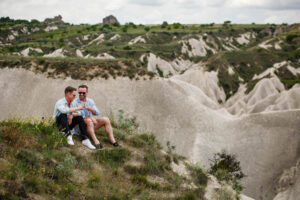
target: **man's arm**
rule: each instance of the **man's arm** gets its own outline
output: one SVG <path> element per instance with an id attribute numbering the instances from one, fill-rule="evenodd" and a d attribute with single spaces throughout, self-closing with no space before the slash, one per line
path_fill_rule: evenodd
<path id="1" fill-rule="evenodd" d="M 94 115 L 99 115 L 99 111 L 97 107 L 96 107 L 94 102 L 91 98 L 90 100 L 90 106 L 86 108 L 86 109 L 92 113 Z"/>
<path id="2" fill-rule="evenodd" d="M 70 106 L 71 108 L 70 107 L 70 112 L 74 117 L 78 116 L 82 116 L 81 109 L 82 111 L 84 107 L 85 106 L 81 104 L 80 106 L 76 101 L 72 101 Z M 74 108 L 80 109 L 78 110 L 74 110 L 76 111 L 71 110 Z"/>

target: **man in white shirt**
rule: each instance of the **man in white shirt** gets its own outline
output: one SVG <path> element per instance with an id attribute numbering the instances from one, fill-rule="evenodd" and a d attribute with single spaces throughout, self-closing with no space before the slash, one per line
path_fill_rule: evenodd
<path id="1" fill-rule="evenodd" d="M 79 97 L 74 100 L 75 101 L 77 106 L 82 105 L 84 105 L 84 107 L 80 112 L 87 126 L 87 131 L 90 135 L 95 144 L 97 150 L 98 149 L 102 149 L 103 147 L 98 140 L 95 135 L 95 130 L 96 130 L 103 126 L 105 127 L 105 131 L 107 132 L 109 139 L 111 143 L 114 147 L 118 147 L 119 145 L 116 141 L 113 134 L 113 131 L 109 118 L 105 117 L 95 119 L 94 117 L 93 119 L 93 115 L 99 115 L 99 111 L 95 104 L 93 100 L 89 98 L 87 98 L 88 92 L 88 86 L 84 85 L 81 85 L 78 87 Z"/>
<path id="2" fill-rule="evenodd" d="M 65 88 L 65 97 L 57 101 L 55 105 L 54 112 L 53 116 L 59 129 L 65 133 L 67 137 L 68 144 L 70 145 L 74 145 L 70 131 L 72 129 L 78 124 L 81 132 L 82 144 L 86 146 L 91 149 L 95 149 L 95 147 L 93 146 L 88 138 L 88 135 L 86 125 L 82 116 L 77 111 L 83 110 L 84 106 L 85 105 L 80 105 L 76 107 L 76 104 L 72 101 L 75 99 L 76 95 L 76 88 L 74 88 L 70 86 L 69 86 Z"/>

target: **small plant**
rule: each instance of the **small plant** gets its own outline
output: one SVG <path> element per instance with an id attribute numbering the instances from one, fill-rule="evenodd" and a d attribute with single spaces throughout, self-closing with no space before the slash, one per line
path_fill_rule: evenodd
<path id="1" fill-rule="evenodd" d="M 125 171 L 130 174 L 137 175 L 137 174 L 140 175 L 145 175 L 149 173 L 149 169 L 143 166 L 137 167 L 138 166 L 126 165 L 125 164 L 124 169 Z"/>
<path id="2" fill-rule="evenodd" d="M 150 174 L 157 175 L 163 174 L 166 170 L 170 170 L 170 166 L 167 160 L 162 157 L 158 152 L 152 151 L 150 152 L 149 152 L 144 156 L 144 160 L 145 166 L 149 172 Z"/>
<path id="3" fill-rule="evenodd" d="M 147 177 L 138 175 L 135 175 L 131 177 L 131 181 L 134 183 L 142 185 L 148 188 L 155 189 L 155 190 L 159 190 L 161 188 L 160 185 L 161 184 L 155 183 L 148 181 Z"/>
<path id="4" fill-rule="evenodd" d="M 138 127 L 138 123 L 136 121 L 136 117 L 129 118 L 124 116 L 124 112 L 123 110 L 119 110 L 118 113 L 118 118 L 117 122 L 116 127 L 124 129 L 129 129 L 136 128 Z"/>
<path id="5" fill-rule="evenodd" d="M 234 199 L 234 195 L 233 192 L 230 191 L 224 188 L 219 188 L 221 189 L 217 189 L 214 194 L 213 197 L 216 200 L 232 200 Z"/>
<path id="6" fill-rule="evenodd" d="M 107 164 L 109 166 L 112 168 L 117 168 L 125 163 L 125 161 L 129 159 L 131 153 L 129 150 L 122 148 L 115 148 L 110 150 L 106 149 L 102 151 L 95 152 L 94 154 L 98 162 Z"/>
<path id="7" fill-rule="evenodd" d="M 127 45 L 128 46 L 123 47 L 124 50 L 131 50 L 132 48 L 131 47 Z"/>
<path id="8" fill-rule="evenodd" d="M 238 192 L 242 191 L 243 187 L 242 186 L 239 182 L 245 175 L 242 171 L 240 166 L 240 162 L 236 160 L 236 159 L 235 155 L 232 155 L 228 154 L 224 151 L 220 153 L 215 154 L 210 167 L 210 171 L 209 172 L 215 176 L 220 181 L 224 181 L 233 185 L 237 192 Z"/>
<path id="9" fill-rule="evenodd" d="M 73 175 L 73 170 L 77 163 L 77 161 L 75 157 L 69 154 L 68 153 L 64 159 L 64 161 L 58 164 L 55 169 L 57 177 L 60 179 L 63 179 Z"/>
<path id="10" fill-rule="evenodd" d="M 188 170 L 189 169 L 191 176 L 193 179 L 196 185 L 197 184 L 201 186 L 206 186 L 208 181 L 208 177 L 206 173 L 203 170 L 203 169 L 196 165 L 187 165 Z"/>

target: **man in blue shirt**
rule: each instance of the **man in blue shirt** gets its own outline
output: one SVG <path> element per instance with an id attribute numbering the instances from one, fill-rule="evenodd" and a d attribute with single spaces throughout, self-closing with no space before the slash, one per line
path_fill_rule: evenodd
<path id="1" fill-rule="evenodd" d="M 57 101 L 55 105 L 54 112 L 53 116 L 59 129 L 65 133 L 67 137 L 67 140 L 69 145 L 74 145 L 74 143 L 72 139 L 72 135 L 70 134 L 70 130 L 74 128 L 74 126 L 78 124 L 81 132 L 82 142 L 82 144 L 86 146 L 91 149 L 95 149 L 95 147 L 93 146 L 88 138 L 87 128 L 82 116 L 80 116 L 80 112 L 77 111 L 83 110 L 84 106 L 85 105 L 80 105 L 76 107 L 76 104 L 72 101 L 75 99 L 76 95 L 76 88 L 74 88 L 70 86 L 69 86 L 65 88 L 65 97 Z"/>
<path id="2" fill-rule="evenodd" d="M 102 149 L 103 147 L 98 140 L 95 135 L 95 130 L 96 130 L 103 126 L 105 127 L 105 131 L 107 132 L 109 139 L 111 143 L 114 147 L 118 147 L 119 145 L 115 140 L 113 133 L 113 131 L 109 118 L 105 117 L 95 119 L 94 117 L 93 119 L 93 115 L 99 115 L 99 111 L 95 104 L 93 100 L 89 98 L 87 98 L 88 90 L 88 86 L 84 85 L 81 85 L 78 87 L 79 97 L 74 100 L 75 101 L 77 106 L 82 105 L 84 105 L 84 107 L 80 112 L 87 126 L 87 131 L 90 135 L 94 142 L 97 149 Z"/>

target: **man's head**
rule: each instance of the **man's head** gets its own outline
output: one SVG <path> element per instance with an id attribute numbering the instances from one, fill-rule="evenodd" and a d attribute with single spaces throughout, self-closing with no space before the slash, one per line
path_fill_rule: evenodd
<path id="1" fill-rule="evenodd" d="M 78 88 L 79 98 L 81 101 L 85 101 L 88 93 L 88 86 L 86 85 L 80 85 Z"/>
<path id="2" fill-rule="evenodd" d="M 69 86 L 65 88 L 65 97 L 68 102 L 70 102 L 74 100 L 76 96 L 76 88 Z"/>

